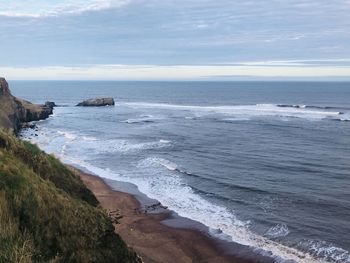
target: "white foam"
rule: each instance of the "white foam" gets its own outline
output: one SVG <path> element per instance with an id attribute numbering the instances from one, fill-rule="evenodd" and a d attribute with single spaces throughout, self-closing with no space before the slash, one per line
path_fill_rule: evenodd
<path id="1" fill-rule="evenodd" d="M 140 118 L 136 118 L 128 119 L 120 122 L 129 123 L 127 124 L 132 124 L 143 123 L 152 122 L 163 119 L 162 117 L 156 117 L 152 115 L 146 115 L 142 114 L 141 116 L 140 114 Z"/>
<path id="2" fill-rule="evenodd" d="M 78 136 L 70 132 L 64 131 L 58 131 L 56 132 L 60 135 L 62 135 L 69 140 L 73 141 L 73 139 L 74 141 L 77 137 Z"/>
<path id="3" fill-rule="evenodd" d="M 63 145 L 63 146 L 61 150 L 61 155 L 65 155 L 67 149 L 67 145 Z"/>
<path id="4" fill-rule="evenodd" d="M 350 121 L 350 118 L 340 118 L 336 120 L 347 122 Z"/>
<path id="5" fill-rule="evenodd" d="M 232 118 L 223 118 L 222 121 L 230 122 L 241 121 L 248 121 L 251 119 L 247 118 L 241 118 L 243 117 L 239 118 L 241 117 L 236 117 Z"/>
<path id="6" fill-rule="evenodd" d="M 287 225 L 283 223 L 282 224 L 278 224 L 270 228 L 265 234 L 265 236 L 272 237 L 272 238 L 283 237 L 287 236 L 290 232 Z"/>
<path id="7" fill-rule="evenodd" d="M 53 153 L 56 148 L 61 148 L 61 154 L 65 153 L 68 145 L 72 146 L 76 145 L 75 149 L 79 149 L 85 152 L 92 152 L 96 154 L 101 153 L 112 153 L 114 152 L 123 153 L 162 148 L 171 146 L 171 141 L 163 139 L 156 141 L 143 142 L 135 143 L 128 140 L 120 139 L 100 140 L 94 137 L 88 136 L 82 136 L 66 131 L 59 131 L 52 133 L 42 131 L 40 135 L 43 136 L 34 137 L 29 133 L 23 135 L 23 137 L 26 137 L 30 140 L 35 143 L 40 143 L 44 150 L 48 152 Z"/>
<path id="8" fill-rule="evenodd" d="M 131 102 L 129 103 L 123 103 L 121 104 L 128 107 L 137 108 L 149 108 L 164 109 L 173 110 L 192 111 L 195 115 L 202 114 L 213 114 L 236 115 L 245 117 L 248 116 L 264 116 L 287 117 L 294 117 L 312 119 L 334 118 L 342 113 L 335 111 L 329 111 L 318 109 L 309 109 L 305 107 L 279 107 L 274 104 L 267 104 L 245 105 L 221 106 L 205 106 L 183 105 L 172 104 L 158 103 L 153 103 Z"/>
<path id="9" fill-rule="evenodd" d="M 310 241 L 304 241 L 299 243 L 300 247 L 303 249 L 307 248 L 306 249 L 312 253 L 315 257 L 324 258 L 329 262 L 333 262 L 350 263 L 350 252 L 331 244 L 324 241 L 312 241 L 308 240 Z"/>
<path id="10" fill-rule="evenodd" d="M 140 123 L 151 122 L 153 121 L 147 118 L 138 118 L 134 119 L 128 119 L 124 121 L 120 121 L 126 123 L 131 124 Z"/>
<path id="11" fill-rule="evenodd" d="M 76 139 L 76 135 L 68 132 L 62 131 L 51 131 L 38 125 L 38 131 L 34 132 L 29 129 L 21 131 L 21 138 L 27 140 L 31 141 L 33 143 L 40 145 L 40 148 L 49 153 L 61 154 L 66 153 L 67 145 L 71 143 Z M 38 134 L 40 136 L 34 136 L 34 134 Z"/>
<path id="12" fill-rule="evenodd" d="M 34 132 L 30 130 L 23 130 L 21 133 L 21 137 L 34 143 L 39 145 L 45 151 L 49 153 L 54 154 L 62 159 L 66 155 L 76 155 L 83 152 L 85 155 L 94 154 L 118 153 L 125 154 L 147 150 L 167 148 L 172 146 L 172 142 L 170 140 L 162 139 L 154 141 L 144 142 L 133 142 L 129 140 L 119 139 L 100 140 L 97 138 L 91 136 L 79 135 L 69 131 L 50 131 L 45 128 L 41 128 L 38 132 L 39 136 L 34 136 Z"/>
<path id="13" fill-rule="evenodd" d="M 90 143 L 85 142 L 83 147 L 88 148 L 97 152 L 102 153 L 112 153 L 114 152 L 125 153 L 138 151 L 154 149 L 158 149 L 166 147 L 167 147 L 172 144 L 171 143 L 170 141 L 163 140 L 147 142 L 134 143 L 128 140 L 118 139 L 102 141 L 100 141 L 97 143 L 94 141 Z"/>
<path id="14" fill-rule="evenodd" d="M 82 136 L 81 138 L 86 141 L 97 141 L 97 138 L 89 136 Z"/>
<path id="15" fill-rule="evenodd" d="M 172 142 L 169 140 L 164 140 L 163 139 L 159 140 L 160 143 L 165 144 L 169 144 Z"/>
<path id="16" fill-rule="evenodd" d="M 176 164 L 168 160 L 161 158 L 153 157 L 149 157 L 151 158 L 147 158 L 141 161 L 138 165 L 142 167 L 147 166 L 155 166 L 160 165 L 166 168 L 171 171 L 174 171 L 179 168 L 178 167 Z"/>

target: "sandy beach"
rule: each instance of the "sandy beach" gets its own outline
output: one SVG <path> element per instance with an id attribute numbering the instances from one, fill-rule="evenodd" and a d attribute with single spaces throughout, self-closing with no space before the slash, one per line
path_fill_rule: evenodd
<path id="1" fill-rule="evenodd" d="M 148 213 L 140 212 L 140 202 L 133 196 L 126 193 L 115 191 L 100 178 L 90 174 L 85 173 L 75 168 L 70 167 L 75 173 L 79 175 L 88 188 L 93 192 L 103 207 L 108 211 L 115 223 L 114 223 L 117 233 L 120 234 L 124 241 L 136 251 L 142 258 L 144 262 L 214 262 L 220 263 L 231 262 L 235 263 L 262 262 L 258 260 L 243 259 L 232 255 L 227 255 L 218 243 L 208 235 L 197 230 L 191 229 L 184 229 L 169 227 L 160 222 L 169 217 L 170 213 Z"/>

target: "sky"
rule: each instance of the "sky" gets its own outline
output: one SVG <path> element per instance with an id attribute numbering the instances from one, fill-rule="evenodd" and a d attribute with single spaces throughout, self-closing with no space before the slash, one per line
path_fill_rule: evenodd
<path id="1" fill-rule="evenodd" d="M 46 0 L 0 0 L 0 75 L 12 79 L 44 79 L 129 80 L 223 80 L 268 79 L 350 80 L 350 0 L 193 0 Z"/>

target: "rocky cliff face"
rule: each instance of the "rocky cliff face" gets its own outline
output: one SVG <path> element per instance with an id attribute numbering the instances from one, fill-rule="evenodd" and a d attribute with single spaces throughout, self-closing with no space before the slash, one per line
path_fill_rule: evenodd
<path id="1" fill-rule="evenodd" d="M 13 96 L 10 91 L 7 81 L 3 78 L 0 78 L 0 127 L 17 133 L 19 130 L 21 123 L 40 120 L 48 118 L 53 112 L 53 107 L 50 105 L 37 105 Z"/>
<path id="2" fill-rule="evenodd" d="M 93 99 L 89 99 L 79 103 L 76 106 L 96 107 L 101 106 L 114 106 L 115 104 L 114 99 L 112 98 L 97 98 Z"/>
<path id="3" fill-rule="evenodd" d="M 0 96 L 5 95 L 11 95 L 8 85 L 7 81 L 3 78 L 0 78 Z"/>

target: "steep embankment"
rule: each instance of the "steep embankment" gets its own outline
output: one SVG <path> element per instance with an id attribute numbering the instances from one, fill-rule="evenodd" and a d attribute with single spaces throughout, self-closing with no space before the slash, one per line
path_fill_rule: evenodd
<path id="1" fill-rule="evenodd" d="M 0 262 L 48 262 L 53 259 L 57 262 L 138 262 L 135 253 L 131 252 L 119 236 L 114 231 L 114 227 L 103 209 L 98 206 L 98 202 L 95 197 L 85 186 L 80 179 L 70 171 L 55 158 L 42 152 L 39 148 L 27 142 L 21 141 L 5 132 L 0 130 Z"/>
<path id="2" fill-rule="evenodd" d="M 18 263 L 39 262 L 141 262 L 136 254 L 128 248 L 119 235 L 114 232 L 113 224 L 99 204 L 95 197 L 82 182 L 80 178 L 67 169 L 60 161 L 42 151 L 36 146 L 15 137 L 9 130 L 18 131 L 21 122 L 46 118 L 50 112 L 47 107 L 30 104 L 12 96 L 5 80 L 1 78 L 0 83 L 0 263 L 14 262 Z"/>
<path id="3" fill-rule="evenodd" d="M 10 91 L 7 81 L 3 78 L 0 78 L 0 127 L 17 133 L 20 127 L 20 123 L 26 122 L 35 121 L 48 118 L 53 112 L 52 106 L 44 105 L 37 105 L 13 96 Z"/>

